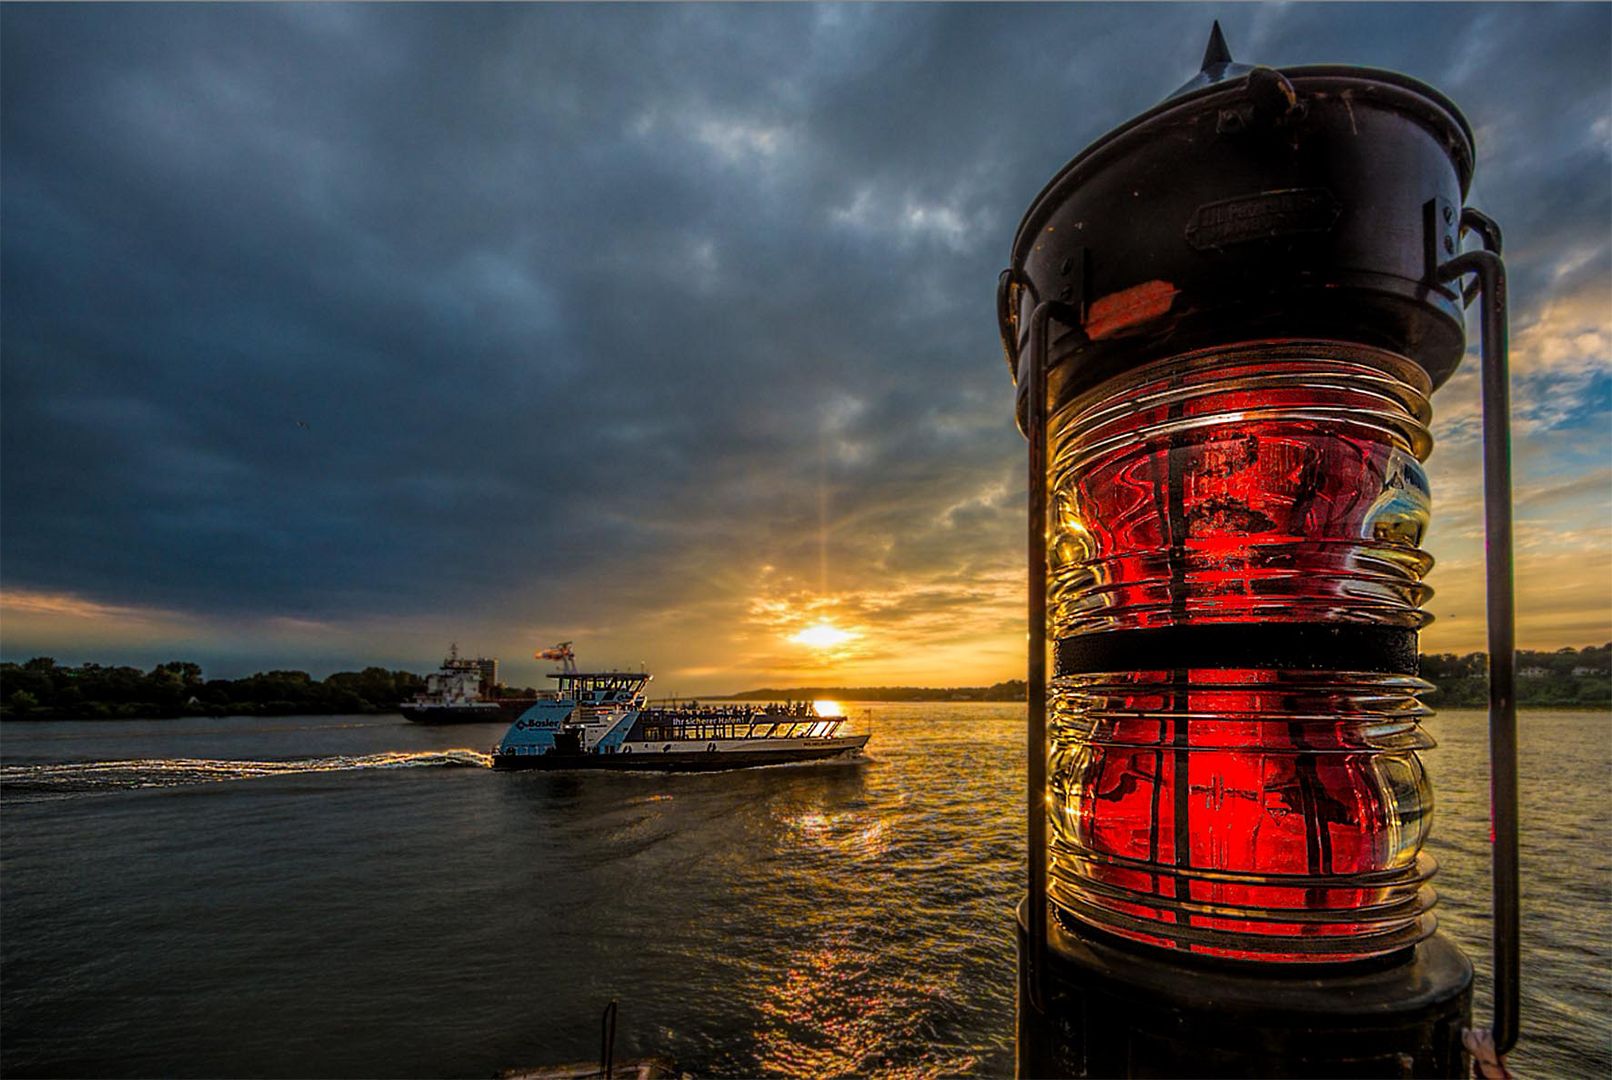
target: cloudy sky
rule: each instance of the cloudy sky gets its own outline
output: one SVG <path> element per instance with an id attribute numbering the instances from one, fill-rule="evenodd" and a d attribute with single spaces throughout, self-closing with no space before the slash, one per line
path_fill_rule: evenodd
<path id="1" fill-rule="evenodd" d="M 1023 452 L 994 323 L 994 287 L 1020 216 L 1046 179 L 1092 139 L 1166 95 L 1196 71 L 1214 17 L 1239 60 L 1278 65 L 1341 62 L 1400 70 L 1432 83 L 1462 105 L 1478 136 L 1473 202 L 1504 224 L 1513 288 L 1521 643 L 1533 648 L 1612 639 L 1612 8 L 1605 5 L 541 6 L 5 6 L 0 12 L 3 381 L 0 385 L 0 652 L 140 664 L 194 657 L 216 676 L 287 665 L 319 673 L 369 663 L 428 668 L 449 643 L 502 656 L 515 678 L 537 680 L 533 648 L 573 637 L 585 662 L 649 663 L 668 692 L 796 683 L 983 684 L 1023 670 Z M 1428 651 L 1480 649 L 1483 639 L 1476 382 L 1471 364 L 1435 397 L 1433 625 L 1422 638 Z M 830 649 L 789 640 L 822 621 L 858 635 Z"/>

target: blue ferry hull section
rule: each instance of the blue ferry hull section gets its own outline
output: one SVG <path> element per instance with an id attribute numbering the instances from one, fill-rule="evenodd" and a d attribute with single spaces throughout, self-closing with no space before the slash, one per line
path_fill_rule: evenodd
<path id="1" fill-rule="evenodd" d="M 631 754 L 613 753 L 602 754 L 594 753 L 570 754 L 554 752 L 536 755 L 494 755 L 493 768 L 499 770 L 566 770 L 579 769 L 641 771 L 713 771 L 854 757 L 860 747 L 833 746 L 788 748 L 772 750 L 714 752 L 705 750 Z"/>

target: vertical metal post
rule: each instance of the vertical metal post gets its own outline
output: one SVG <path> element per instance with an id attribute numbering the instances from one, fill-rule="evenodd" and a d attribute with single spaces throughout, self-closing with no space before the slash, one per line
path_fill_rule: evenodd
<path id="1" fill-rule="evenodd" d="M 601 1038 L 600 1073 L 607 1080 L 613 1080 L 614 1044 L 618 1006 L 618 1000 L 613 998 L 606 1006 L 601 1021 Z"/>
<path id="2" fill-rule="evenodd" d="M 1488 250 L 1464 253 L 1444 264 L 1439 275 L 1448 282 L 1476 273 L 1481 297 L 1481 371 L 1489 677 L 1493 886 L 1494 1013 L 1491 1029 L 1497 1053 L 1505 1054 L 1517 1041 L 1520 1016 L 1520 899 L 1513 567 L 1513 531 L 1509 415 L 1509 375 L 1506 273 L 1499 251 L 1500 236 L 1493 222 L 1468 210 L 1461 224 L 1480 233 Z"/>
<path id="3" fill-rule="evenodd" d="M 1051 311 L 1047 302 L 1036 306 L 1030 320 L 1027 364 L 1028 400 L 1026 424 L 1028 441 L 1028 566 L 1027 756 L 1028 934 L 1026 974 L 1030 1003 L 1039 1010 L 1045 1007 L 1042 986 L 1047 944 L 1047 794 L 1046 699 L 1047 563 L 1046 536 L 1047 508 L 1047 435 L 1046 338 Z"/>
<path id="4" fill-rule="evenodd" d="M 1027 923 L 1029 942 L 1025 964 L 1030 1001 L 1038 1010 L 1043 1007 L 1042 978 L 1045 968 L 1047 945 L 1048 810 L 1047 805 L 1047 659 L 1048 379 L 1048 337 L 1050 321 L 1055 318 L 1068 326 L 1080 326 L 1079 312 L 1068 304 L 1046 300 L 1036 306 L 1030 318 L 1026 361 L 1028 464 L 1028 540 L 1027 785 L 1028 904 Z"/>

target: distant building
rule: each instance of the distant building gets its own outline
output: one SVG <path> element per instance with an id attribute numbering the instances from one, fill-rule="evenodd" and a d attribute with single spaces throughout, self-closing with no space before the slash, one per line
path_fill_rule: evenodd
<path id="1" fill-rule="evenodd" d="M 1522 677 L 1535 678 L 1547 677 L 1550 673 L 1548 669 L 1538 666 L 1531 666 L 1520 669 L 1518 674 Z"/>
<path id="2" fill-rule="evenodd" d="M 1579 677 L 1590 676 L 1595 676 L 1607 674 L 1606 670 L 1590 666 L 1581 666 L 1573 667 L 1572 674 Z"/>

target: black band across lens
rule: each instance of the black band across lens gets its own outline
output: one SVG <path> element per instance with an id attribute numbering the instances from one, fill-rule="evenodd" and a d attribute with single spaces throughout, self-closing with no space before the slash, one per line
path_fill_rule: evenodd
<path id="1" fill-rule="evenodd" d="M 1417 631 L 1410 629 L 1359 624 L 1285 623 L 1246 624 L 1226 623 L 1080 634 L 1056 641 L 1055 676 L 1113 672 L 1197 669 L 1325 670 L 1414 675 L 1418 673 Z"/>

